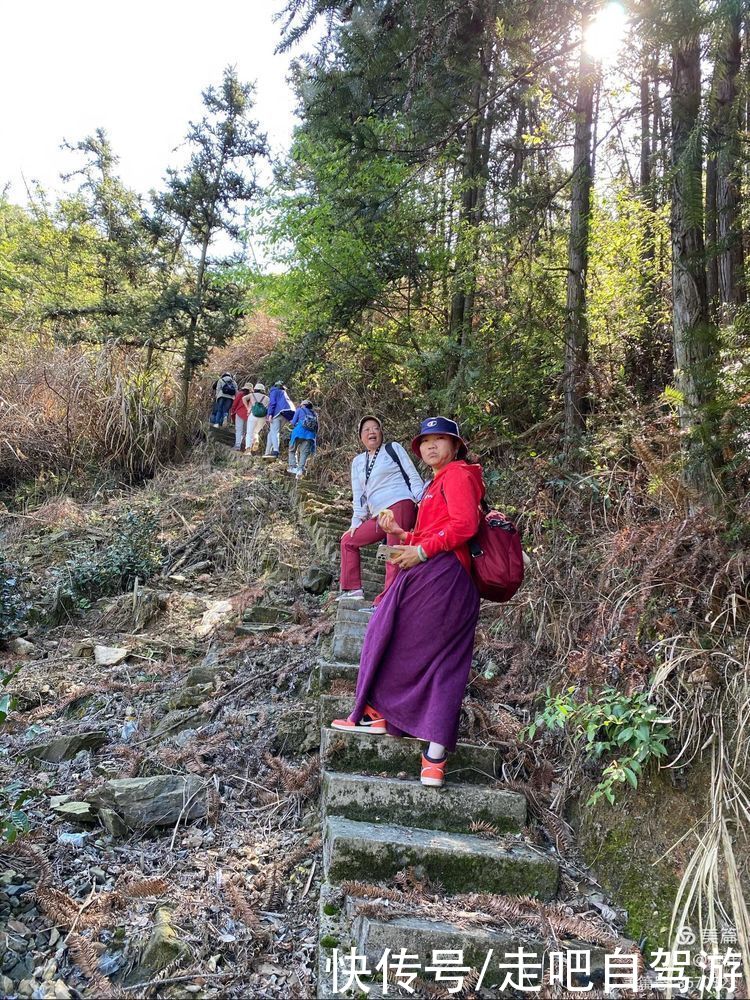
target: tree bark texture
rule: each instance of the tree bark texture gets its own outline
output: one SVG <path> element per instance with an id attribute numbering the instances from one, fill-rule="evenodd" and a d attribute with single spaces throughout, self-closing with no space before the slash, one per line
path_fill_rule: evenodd
<path id="1" fill-rule="evenodd" d="M 588 407 L 588 374 L 589 352 L 586 310 L 586 280 L 588 263 L 591 193 L 593 180 L 592 159 L 592 137 L 596 75 L 594 62 L 582 43 L 580 58 L 571 187 L 571 203 L 568 254 L 563 388 L 565 437 L 569 445 L 585 430 Z"/>
<path id="2" fill-rule="evenodd" d="M 461 373 L 466 348 L 470 341 L 473 322 L 479 252 L 479 229 L 484 216 L 495 102 L 491 95 L 496 68 L 497 44 L 494 16 L 488 16 L 484 41 L 479 49 L 477 58 L 478 74 L 472 96 L 471 106 L 474 112 L 466 127 L 461 199 L 457 232 L 456 255 L 450 313 L 450 340 L 454 347 L 454 354 L 448 365 L 448 381 L 454 381 Z"/>
<path id="3" fill-rule="evenodd" d="M 688 19 L 678 29 L 678 36 L 672 47 L 671 107 L 672 111 L 672 207 L 671 211 L 673 310 L 673 338 L 677 388 L 681 391 L 680 418 L 686 441 L 685 479 L 687 484 L 706 500 L 713 493 L 710 434 L 705 405 L 712 400 L 715 386 L 714 374 L 717 354 L 716 330 L 709 323 L 703 231 L 702 155 L 700 136 L 701 67 L 699 29 Z"/>
<path id="4" fill-rule="evenodd" d="M 744 276 L 744 249 L 741 213 L 741 155 L 739 129 L 741 121 L 737 83 L 741 64 L 741 3 L 735 0 L 722 27 L 716 62 L 714 84 L 714 101 L 717 144 L 716 165 L 716 204 L 718 259 L 718 281 L 722 320 L 731 321 L 737 308 L 747 300 Z"/>

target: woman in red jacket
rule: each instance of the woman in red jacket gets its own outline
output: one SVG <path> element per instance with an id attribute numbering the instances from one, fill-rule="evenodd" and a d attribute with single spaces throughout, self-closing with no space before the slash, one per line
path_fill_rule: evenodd
<path id="1" fill-rule="evenodd" d="M 396 523 L 392 510 L 382 511 L 378 518 L 384 531 L 402 538 L 393 560 L 403 570 L 374 611 L 365 637 L 358 676 L 355 705 L 349 718 L 332 722 L 335 729 L 381 734 L 410 735 L 430 743 L 422 757 L 421 782 L 429 786 L 443 785 L 448 751 L 455 748 L 461 704 L 469 674 L 479 607 L 479 596 L 470 574 L 471 558 L 467 543 L 479 528 L 480 504 L 485 492 L 480 466 L 466 463 L 467 449 L 456 422 L 441 416 L 424 420 L 411 448 L 434 471 L 422 497 L 414 530 L 409 532 Z"/>

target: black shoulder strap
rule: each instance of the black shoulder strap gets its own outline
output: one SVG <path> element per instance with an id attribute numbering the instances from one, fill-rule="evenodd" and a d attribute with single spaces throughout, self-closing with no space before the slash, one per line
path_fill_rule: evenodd
<path id="1" fill-rule="evenodd" d="M 385 446 L 385 450 L 389 456 L 397 465 L 411 495 L 412 492 L 411 485 L 409 478 L 404 469 L 395 450 L 393 443 L 387 443 Z"/>

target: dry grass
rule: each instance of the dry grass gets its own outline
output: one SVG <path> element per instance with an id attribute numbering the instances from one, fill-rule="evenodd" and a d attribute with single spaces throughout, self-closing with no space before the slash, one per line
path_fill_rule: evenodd
<path id="1" fill-rule="evenodd" d="M 82 468 L 108 469 L 130 483 L 149 476 L 175 453 L 177 421 L 177 389 L 174 377 L 166 371 L 142 372 L 140 355 L 74 346 L 20 351 L 17 347 L 12 358 L 2 357 L 0 368 L 0 489 L 42 473 L 71 474 Z"/>
<path id="2" fill-rule="evenodd" d="M 736 849 L 746 849 L 750 836 L 750 787 L 748 783 L 748 757 L 750 753 L 750 626 L 734 638 L 729 648 L 723 647 L 728 619 L 735 620 L 736 603 L 730 588 L 727 603 L 715 616 L 708 633 L 672 637 L 659 644 L 662 661 L 652 680 L 652 692 L 664 700 L 678 727 L 680 751 L 668 766 L 683 766 L 706 751 L 711 755 L 711 780 L 707 811 L 680 840 L 694 843 L 693 851 L 682 878 L 674 905 L 670 935 L 674 941 L 679 928 L 692 922 L 718 939 L 719 921 L 735 926 L 746 979 L 750 984 L 750 914 Z M 714 639 L 713 649 L 705 640 Z"/>

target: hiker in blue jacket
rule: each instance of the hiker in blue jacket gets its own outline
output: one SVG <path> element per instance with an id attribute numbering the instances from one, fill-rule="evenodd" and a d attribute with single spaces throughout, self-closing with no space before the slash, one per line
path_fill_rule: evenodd
<path id="1" fill-rule="evenodd" d="M 310 455 L 315 452 L 318 429 L 318 418 L 312 403 L 309 399 L 304 399 L 296 410 L 291 422 L 292 431 L 289 446 L 288 472 L 295 475 L 299 478 L 304 474 L 305 466 Z"/>
<path id="2" fill-rule="evenodd" d="M 283 383 L 277 382 L 271 387 L 269 407 L 266 419 L 269 425 L 265 452 L 263 457 L 271 459 L 279 457 L 281 431 L 282 426 L 292 420 L 295 412 L 294 406 Z"/>

